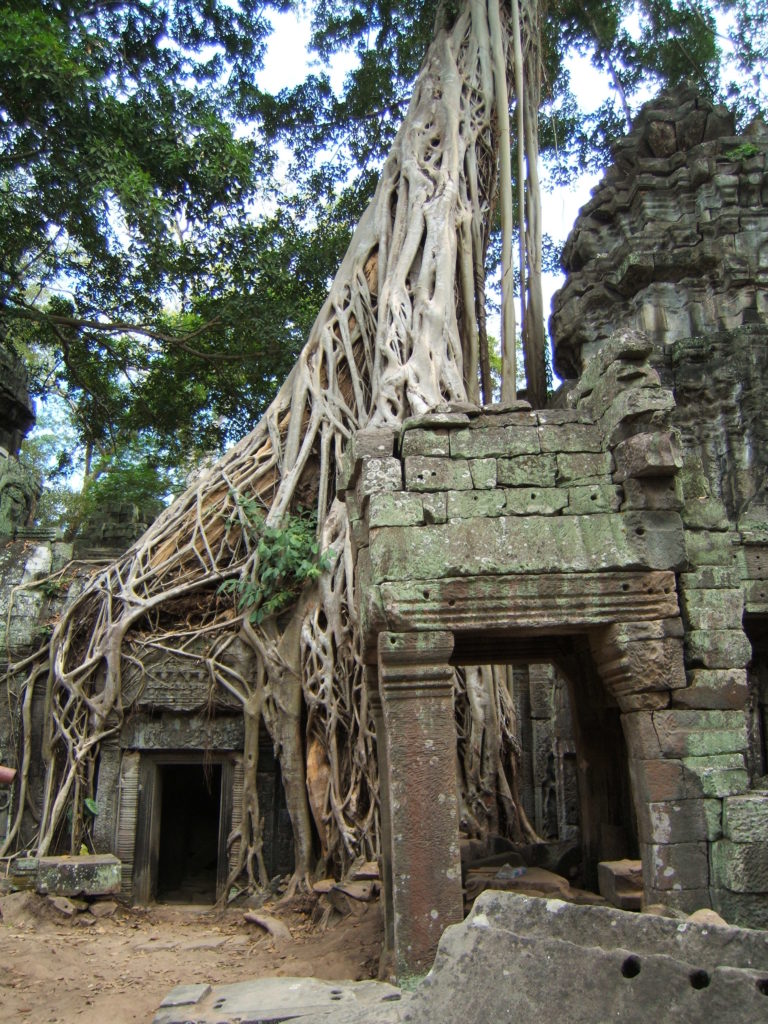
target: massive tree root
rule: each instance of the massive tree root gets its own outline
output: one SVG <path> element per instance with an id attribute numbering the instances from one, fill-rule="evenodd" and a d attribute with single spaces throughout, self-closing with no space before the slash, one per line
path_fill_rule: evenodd
<path id="1" fill-rule="evenodd" d="M 153 657 L 172 655 L 206 666 L 213 695 L 220 690 L 241 705 L 245 721 L 245 781 L 241 824 L 230 840 L 237 855 L 233 871 L 255 885 L 266 883 L 256 782 L 260 722 L 265 722 L 280 762 L 295 842 L 295 884 L 310 880 L 315 830 L 327 869 L 343 874 L 356 858 L 377 856 L 379 840 L 375 738 L 366 699 L 352 586 L 352 555 L 345 506 L 335 498 L 335 468 L 353 432 L 368 425 L 394 425 L 447 402 L 478 398 L 479 364 L 486 365 L 483 267 L 496 191 L 498 160 L 498 98 L 507 96 L 508 64 L 506 20 L 496 0 L 468 0 L 455 15 L 442 11 L 405 120 L 382 172 L 378 189 L 358 228 L 300 359 L 257 428 L 198 478 L 125 555 L 91 580 L 62 616 L 49 645 L 47 773 L 38 844 L 41 855 L 54 845 L 68 806 L 81 822 L 83 801 L 93 794 L 94 755 L 103 738 L 119 729 Z M 467 828 L 481 834 L 498 827 L 500 813 L 508 830 L 519 834 L 526 826 L 514 799 L 514 721 L 505 673 L 473 670 L 457 678 L 460 771 Z M 314 509 L 327 568 L 287 609 L 256 624 L 220 591 L 221 583 L 259 578 L 259 542 L 246 509 L 261 506 L 267 526 L 278 526 L 300 508 Z M 38 663 L 29 678 L 25 700 L 42 681 Z M 72 828 L 72 846 L 78 849 L 79 831 Z"/>

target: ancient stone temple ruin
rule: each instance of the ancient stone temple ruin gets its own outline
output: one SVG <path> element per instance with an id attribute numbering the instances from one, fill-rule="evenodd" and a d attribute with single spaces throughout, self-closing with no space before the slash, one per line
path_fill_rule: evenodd
<path id="1" fill-rule="evenodd" d="M 446 410 L 407 422 L 399 433 L 360 432 L 339 481 L 356 525 L 357 590 L 382 766 L 389 936 L 404 970 L 428 962 L 440 931 L 462 914 L 452 686 L 455 665 L 553 663 L 567 680 L 574 731 L 583 856 L 588 880 L 603 859 L 640 855 L 646 900 L 688 910 L 710 905 L 741 925 L 768 927 L 768 789 L 766 785 L 766 624 L 768 620 L 768 518 L 766 505 L 768 342 L 768 133 L 760 124 L 746 137 L 734 137 L 730 116 L 684 89 L 644 109 L 571 234 L 564 254 L 569 281 L 555 299 L 552 321 L 557 372 L 568 379 L 553 408 L 533 411 L 526 404 Z"/>
<path id="2" fill-rule="evenodd" d="M 577 847 L 582 883 L 596 889 L 599 863 L 627 857 L 642 860 L 644 900 L 685 911 L 712 906 L 731 923 L 768 928 L 768 413 L 768 131 L 759 124 L 737 138 L 730 115 L 683 89 L 646 106 L 579 218 L 565 248 L 567 283 L 556 298 L 551 323 L 557 372 L 566 382 L 544 410 L 521 401 L 491 406 L 453 405 L 406 422 L 400 430 L 362 430 L 352 438 L 336 481 L 352 522 L 356 609 L 362 628 L 367 694 L 376 729 L 381 808 L 381 860 L 387 935 L 401 974 L 422 971 L 431 961 L 440 933 L 464 914 L 461 839 L 472 831 L 457 798 L 456 668 L 497 672 L 517 711 L 520 802 L 538 835 Z M 101 748 L 93 841 L 122 860 L 124 893 L 142 902 L 172 891 L 206 870 L 220 896 L 232 854 L 226 843 L 242 803 L 243 716 L 222 690 L 214 697 L 202 671 L 149 645 L 124 682 L 129 713 Z M 266 737 L 259 745 L 260 804 L 267 816 L 264 851 L 271 875 L 291 870 L 291 838 L 277 762 Z M 67 560 L 63 546 L 22 535 L 30 508 L 14 497 L 0 531 L 7 538 L 4 593 L 38 570 L 26 568 L 32 551 L 49 567 Z M 123 512 L 123 525 L 98 522 L 80 541 L 86 555 L 110 541 L 126 543 L 140 515 Z M 11 626 L 44 622 L 53 597 L 27 589 L 10 607 Z M 0 457 L 12 459 L 32 413 L 22 399 L 8 423 L 0 423 Z M 12 761 L 14 729 L 0 714 L 0 763 Z M 186 882 L 173 874 L 192 833 L 207 837 L 184 862 Z M 23 630 L 9 637 L 12 661 L 35 639 Z M 43 704 L 29 710 L 43 725 Z"/>

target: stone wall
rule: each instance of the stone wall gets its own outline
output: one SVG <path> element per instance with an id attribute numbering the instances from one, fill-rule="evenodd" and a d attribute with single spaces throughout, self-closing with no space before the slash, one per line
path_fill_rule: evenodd
<path id="1" fill-rule="evenodd" d="M 768 409 L 768 130 L 756 122 L 744 136 L 735 136 L 729 114 L 682 88 L 645 107 L 632 133 L 617 147 L 616 160 L 580 215 L 564 251 L 568 282 L 555 299 L 552 323 L 558 371 L 583 380 L 617 328 L 641 328 L 653 344 L 651 362 L 676 399 L 670 417 L 683 459 L 676 485 L 684 530 L 686 562 L 676 576 L 685 633 L 685 687 L 674 691 L 668 709 L 654 713 L 654 732 L 635 752 L 640 759 L 661 746 L 669 759 L 662 772 L 650 774 L 645 800 L 668 816 L 668 831 L 685 855 L 687 884 L 706 893 L 727 919 L 751 925 L 768 926 L 768 792 L 766 788 L 766 637 L 768 633 Z M 693 789 L 684 781 L 695 764 L 698 784 Z M 666 859 L 653 844 L 649 855 Z"/>

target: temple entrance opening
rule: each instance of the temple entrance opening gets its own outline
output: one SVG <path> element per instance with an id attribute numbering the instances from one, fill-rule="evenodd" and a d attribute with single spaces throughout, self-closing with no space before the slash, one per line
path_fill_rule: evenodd
<path id="1" fill-rule="evenodd" d="M 505 689 L 497 704 L 504 711 L 505 703 L 514 720 L 514 749 L 503 751 L 501 757 L 515 761 L 513 798 L 539 841 L 513 842 L 529 867 L 544 868 L 564 877 L 573 888 L 599 892 L 598 865 L 601 861 L 640 860 L 638 833 L 629 770 L 629 762 L 619 708 L 600 679 L 585 636 L 532 636 L 498 640 L 457 635 L 454 661 L 470 660 L 474 651 L 487 653 L 499 645 L 499 657 L 510 663 L 474 668 L 465 664 L 464 673 L 492 676 L 494 686 Z M 509 822 L 504 822 L 504 799 L 500 800 L 500 831 L 510 833 Z M 459 728 L 459 763 L 469 756 Z M 504 851 L 493 849 L 494 860 Z"/>
<path id="2" fill-rule="evenodd" d="M 160 767 L 161 809 L 157 877 L 157 898 L 158 902 L 213 903 L 216 898 L 216 889 L 221 809 L 221 765 L 187 764 L 165 764 Z"/>
<path id="3" fill-rule="evenodd" d="M 748 676 L 750 699 L 750 709 L 749 720 L 750 728 L 749 767 L 751 777 L 756 780 L 768 775 L 768 615 L 748 614 L 744 620 L 744 627 L 752 648 L 752 658 L 748 668 Z"/>

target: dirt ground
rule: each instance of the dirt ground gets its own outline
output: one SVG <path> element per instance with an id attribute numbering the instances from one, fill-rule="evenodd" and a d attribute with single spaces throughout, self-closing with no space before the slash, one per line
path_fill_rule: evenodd
<path id="1" fill-rule="evenodd" d="M 169 904 L 137 909 L 120 908 L 110 917 L 98 919 L 87 911 L 66 919 L 44 898 L 31 893 L 16 893 L 0 898 L 0 1022 L 41 1022 L 45 1024 L 128 1024 L 133 1021 L 148 1024 L 164 996 L 178 983 L 228 983 L 272 976 L 311 976 L 328 980 L 357 980 L 377 976 L 383 924 L 378 902 L 359 906 L 358 912 L 320 928 L 310 900 L 298 900 L 287 906 L 266 906 L 264 911 L 280 918 L 290 929 L 291 939 L 278 942 L 256 925 L 244 922 L 243 908 L 222 910 Z"/>

